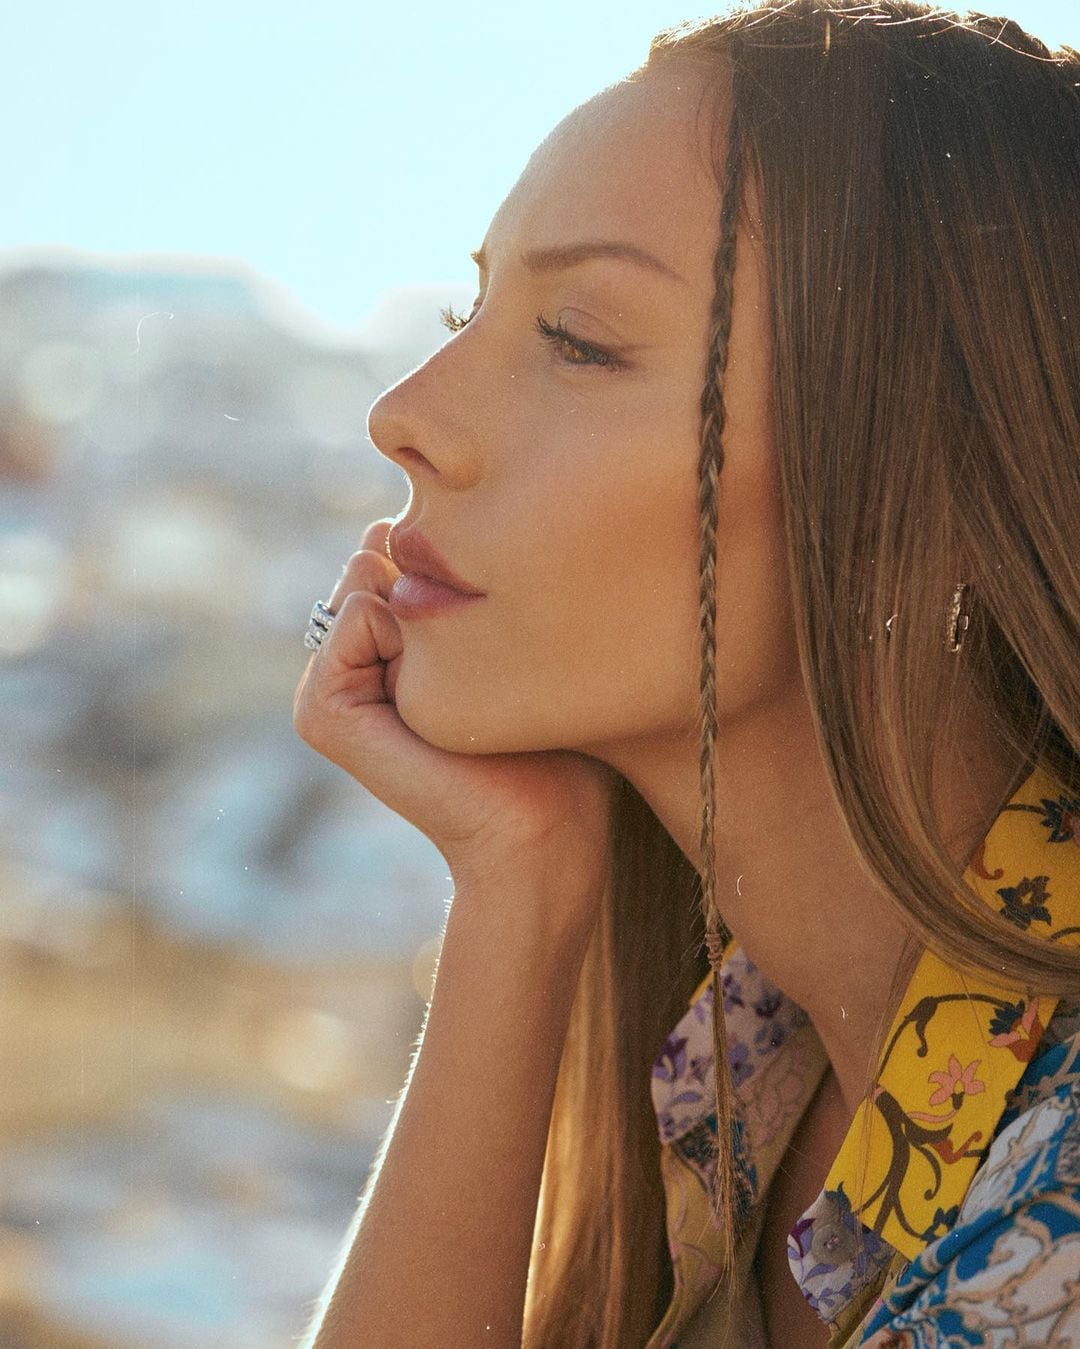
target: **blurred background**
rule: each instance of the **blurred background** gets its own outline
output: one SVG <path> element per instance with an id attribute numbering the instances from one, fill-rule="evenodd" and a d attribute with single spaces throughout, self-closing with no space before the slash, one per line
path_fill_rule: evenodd
<path id="1" fill-rule="evenodd" d="M 10 4 L 0 16 L 3 210 L 0 214 L 0 1081 L 0 1345 L 7 1349 L 273 1349 L 298 1343 L 334 1262 L 421 1027 L 451 885 L 442 858 L 424 837 L 299 741 L 291 729 L 291 697 L 307 654 L 300 642 L 312 600 L 328 592 L 368 521 L 406 509 L 407 479 L 364 436 L 369 404 L 445 340 L 439 307 L 469 308 L 477 283 L 469 255 L 535 146 L 570 109 L 641 62 L 655 30 L 707 11 L 661 0 L 554 0 L 527 11 L 493 3 L 380 5 L 53 0 L 47 9 Z M 1075 0 L 1011 0 L 1005 9 L 1046 40 L 1080 42 Z"/>

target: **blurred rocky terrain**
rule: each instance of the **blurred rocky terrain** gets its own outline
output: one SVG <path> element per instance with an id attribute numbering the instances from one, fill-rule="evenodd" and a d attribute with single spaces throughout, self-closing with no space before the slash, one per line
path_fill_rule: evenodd
<path id="1" fill-rule="evenodd" d="M 60 250 L 0 271 L 0 1069 L 0 1340 L 7 1348 L 269 1349 L 296 1343 L 329 1272 L 406 1070 L 428 993 L 450 884 L 441 856 L 424 837 L 294 737 L 290 698 L 306 655 L 300 640 L 313 598 L 327 594 L 367 522 L 405 508 L 407 481 L 365 438 L 370 402 L 444 339 L 437 307 L 464 301 L 460 287 L 392 293 L 363 329 L 347 334 L 298 319 L 256 276 L 209 264 L 107 266 Z"/>

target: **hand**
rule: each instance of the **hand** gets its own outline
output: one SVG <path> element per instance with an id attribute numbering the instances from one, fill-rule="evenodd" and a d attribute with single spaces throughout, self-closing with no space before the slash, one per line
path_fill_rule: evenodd
<path id="1" fill-rule="evenodd" d="M 327 603 L 336 620 L 301 677 L 294 699 L 294 725 L 301 738 L 360 782 L 381 801 L 424 833 L 442 853 L 457 884 L 514 874 L 524 867 L 542 867 L 568 905 L 594 918 L 606 874 L 608 827 L 612 796 L 619 775 L 598 760 L 572 751 L 470 755 L 437 748 L 405 726 L 392 699 L 403 649 L 400 627 L 386 600 L 399 571 L 384 549 L 392 519 L 379 519 L 366 528 L 361 550 L 353 555 Z"/>

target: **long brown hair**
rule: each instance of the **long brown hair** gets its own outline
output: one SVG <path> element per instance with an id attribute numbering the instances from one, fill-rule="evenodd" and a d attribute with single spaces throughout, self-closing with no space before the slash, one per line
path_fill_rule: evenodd
<path id="1" fill-rule="evenodd" d="M 774 352 L 773 399 L 795 637 L 820 751 L 855 846 L 918 940 L 964 968 L 999 969 L 1045 993 L 1080 992 L 1080 955 L 996 919 L 964 883 L 940 833 L 934 806 L 934 756 L 953 743 L 964 701 L 974 697 L 988 729 L 1025 769 L 1039 763 L 1072 795 L 1080 789 L 1080 55 L 1071 48 L 1050 49 L 1011 22 L 904 0 L 770 0 L 707 21 L 680 25 L 653 38 L 645 68 L 686 57 L 715 62 L 719 245 L 700 427 L 702 875 L 690 864 L 634 789 L 625 783 L 612 818 L 606 902 L 582 971 L 557 1085 L 524 1308 L 526 1349 L 619 1349 L 646 1341 L 672 1294 L 650 1065 L 707 968 L 704 933 L 722 931 L 713 875 L 714 628 L 717 482 L 723 467 L 724 383 L 742 180 L 753 178 L 763 214 Z M 732 1222 L 735 1180 L 730 1145 L 731 1087 L 720 1015 L 715 1030 L 718 1137 L 717 1222 Z M 965 580 L 971 621 L 959 654 L 944 641 L 950 599 Z"/>

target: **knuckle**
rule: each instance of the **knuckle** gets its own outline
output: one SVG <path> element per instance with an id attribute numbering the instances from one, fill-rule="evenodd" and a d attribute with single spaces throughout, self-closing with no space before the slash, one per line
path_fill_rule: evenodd
<path id="1" fill-rule="evenodd" d="M 313 721 L 310 696 L 299 696 L 294 702 L 292 717 L 293 728 L 302 739 L 307 740 Z"/>
<path id="2" fill-rule="evenodd" d="M 323 753 L 327 744 L 326 728 L 322 719 L 315 710 L 307 708 L 294 715 L 293 723 L 295 732 L 302 741 L 317 752 Z"/>
<path id="3" fill-rule="evenodd" d="M 381 578 L 384 567 L 388 560 L 379 553 L 369 549 L 362 549 L 353 553 L 348 560 L 343 577 L 342 585 L 345 590 L 352 592 L 358 589 L 377 585 Z"/>
<path id="4" fill-rule="evenodd" d="M 371 591 L 363 589 L 355 589 L 345 596 L 338 611 L 337 620 L 347 619 L 363 611 L 376 598 Z"/>
<path id="5" fill-rule="evenodd" d="M 310 719 L 307 713 L 299 709 L 294 713 L 293 720 L 294 731 L 303 742 L 312 745 L 313 741 L 313 730 Z"/>
<path id="6" fill-rule="evenodd" d="M 313 686 L 313 682 L 308 671 L 296 692 L 293 703 L 292 722 L 295 732 L 307 743 L 313 745 L 318 736 L 322 721 L 319 705 Z"/>

